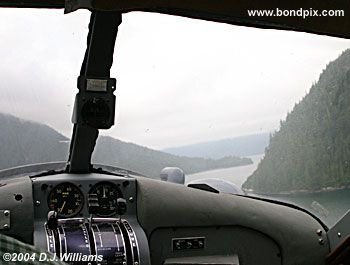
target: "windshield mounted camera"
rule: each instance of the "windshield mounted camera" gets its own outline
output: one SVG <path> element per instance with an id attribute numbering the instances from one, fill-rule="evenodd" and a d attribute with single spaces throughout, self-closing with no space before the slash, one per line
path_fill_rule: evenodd
<path id="1" fill-rule="evenodd" d="M 114 125 L 115 111 L 115 96 L 113 93 L 116 88 L 116 79 L 112 78 L 101 79 L 99 78 L 89 78 L 85 76 L 78 76 L 78 84 L 79 92 L 76 96 L 72 120 L 73 123 L 77 124 L 86 125 L 98 129 L 109 129 Z"/>

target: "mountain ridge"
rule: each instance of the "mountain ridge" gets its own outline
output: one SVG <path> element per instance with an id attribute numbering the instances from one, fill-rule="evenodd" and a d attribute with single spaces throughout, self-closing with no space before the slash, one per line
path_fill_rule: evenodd
<path id="1" fill-rule="evenodd" d="M 258 134 L 253 134 L 223 139 L 217 140 L 215 141 L 201 142 L 193 144 L 176 147 L 167 148 L 162 150 L 163 151 L 175 155 L 181 155 L 189 157 L 204 157 L 216 159 L 231 155 L 238 156 L 250 156 L 264 153 L 269 141 L 269 133 L 262 133 Z"/>
<path id="2" fill-rule="evenodd" d="M 1 149 L 0 164 L 0 169 L 4 169 L 23 165 L 59 161 L 67 161 L 69 145 L 69 139 L 49 126 L 35 122 L 26 120 L 7 114 L 0 113 L 0 145 Z M 161 169 L 167 166 L 174 166 L 181 167 L 184 171 L 187 174 L 219 168 L 238 166 L 253 163 L 249 158 L 229 157 L 215 160 L 211 159 L 182 157 L 176 156 L 131 143 L 126 143 L 108 136 L 100 136 L 97 141 L 96 147 L 92 159 L 92 163 L 111 165 L 137 172 L 145 175 L 149 177 L 158 178 L 160 173 Z"/>

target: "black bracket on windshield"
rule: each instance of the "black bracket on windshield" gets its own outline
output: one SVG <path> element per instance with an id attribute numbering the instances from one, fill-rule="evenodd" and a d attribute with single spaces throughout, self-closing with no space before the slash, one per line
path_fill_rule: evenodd
<path id="1" fill-rule="evenodd" d="M 121 13 L 117 12 L 107 12 L 93 11 L 91 17 L 89 27 L 89 32 L 87 42 L 87 48 L 81 70 L 77 85 L 79 90 L 76 96 L 72 120 L 74 124 L 67 167 L 67 171 L 73 173 L 86 173 L 91 171 L 91 157 L 98 137 L 99 129 L 108 129 L 114 125 L 115 113 L 115 96 L 113 93 L 116 88 L 116 79 L 110 77 L 110 71 L 113 61 L 113 57 L 115 42 L 119 26 L 121 22 Z"/>
<path id="2" fill-rule="evenodd" d="M 114 125 L 115 96 L 113 93 L 116 87 L 116 79 L 112 78 L 95 78 L 83 76 L 78 77 L 78 84 L 79 92 L 76 96 L 72 120 L 74 124 L 86 125 L 96 129 L 108 129 Z"/>

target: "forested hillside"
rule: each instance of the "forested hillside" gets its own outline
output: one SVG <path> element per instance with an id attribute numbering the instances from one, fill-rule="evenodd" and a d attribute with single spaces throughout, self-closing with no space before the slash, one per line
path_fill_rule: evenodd
<path id="1" fill-rule="evenodd" d="M 342 187 L 350 184 L 350 50 L 346 50 L 339 58 L 329 64 L 320 76 L 318 82 L 312 85 L 310 91 L 294 108 L 287 116 L 286 120 L 281 123 L 280 129 L 272 135 L 264 158 L 259 164 L 257 169 L 247 180 L 243 185 L 243 189 L 252 189 L 257 192 L 270 193 L 288 192 L 294 190 L 317 190 L 329 187 Z"/>
<path id="2" fill-rule="evenodd" d="M 0 114 L 0 170 L 7 168 L 36 163 L 59 161 L 66 161 L 68 156 L 69 139 L 53 129 L 45 125 L 24 120 L 8 115 Z M 211 159 L 181 157 L 172 155 L 130 143 L 126 143 L 110 137 L 104 137 L 99 137 L 96 149 L 93 155 L 93 162 L 96 163 L 116 166 L 140 173 L 150 177 L 159 177 L 161 169 L 167 166 L 173 166 L 180 167 L 188 174 L 213 169 L 238 166 L 253 163 L 250 159 L 246 158 L 234 157 L 233 156 L 215 160 Z"/>
<path id="3" fill-rule="evenodd" d="M 250 164 L 253 162 L 248 158 L 242 158 L 231 156 L 218 159 L 194 158 L 173 155 L 159 151 L 154 150 L 131 143 L 126 143 L 110 137 L 101 137 L 98 142 L 95 154 L 93 158 L 97 163 L 114 165 L 151 176 L 159 176 L 161 169 L 168 166 L 174 166 L 182 168 L 186 174 L 189 174 L 204 171 L 211 169 L 225 168 Z"/>
<path id="4" fill-rule="evenodd" d="M 68 139 L 64 136 L 53 129 L 45 125 L 31 122 L 9 115 L 1 114 L 0 112 L 0 169 L 10 168 L 15 166 L 24 165 L 42 162 L 63 161 L 67 160 Z"/>

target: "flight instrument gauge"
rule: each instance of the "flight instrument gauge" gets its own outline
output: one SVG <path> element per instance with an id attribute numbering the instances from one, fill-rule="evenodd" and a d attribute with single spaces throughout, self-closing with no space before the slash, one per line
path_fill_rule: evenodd
<path id="1" fill-rule="evenodd" d="M 51 191 L 48 198 L 48 205 L 49 209 L 57 212 L 58 217 L 72 217 L 76 215 L 80 212 L 83 207 L 84 203 L 84 197 L 82 193 L 78 187 L 71 183 L 65 182 L 67 183 L 62 183 L 54 187 Z"/>
<path id="2" fill-rule="evenodd" d="M 123 197 L 122 193 L 117 185 L 114 184 L 109 182 L 99 182 L 91 188 L 89 194 L 94 194 L 96 195 L 98 200 L 99 208 L 96 214 L 97 215 L 102 217 L 106 217 L 111 216 L 117 212 L 117 199 L 121 197 Z"/>

